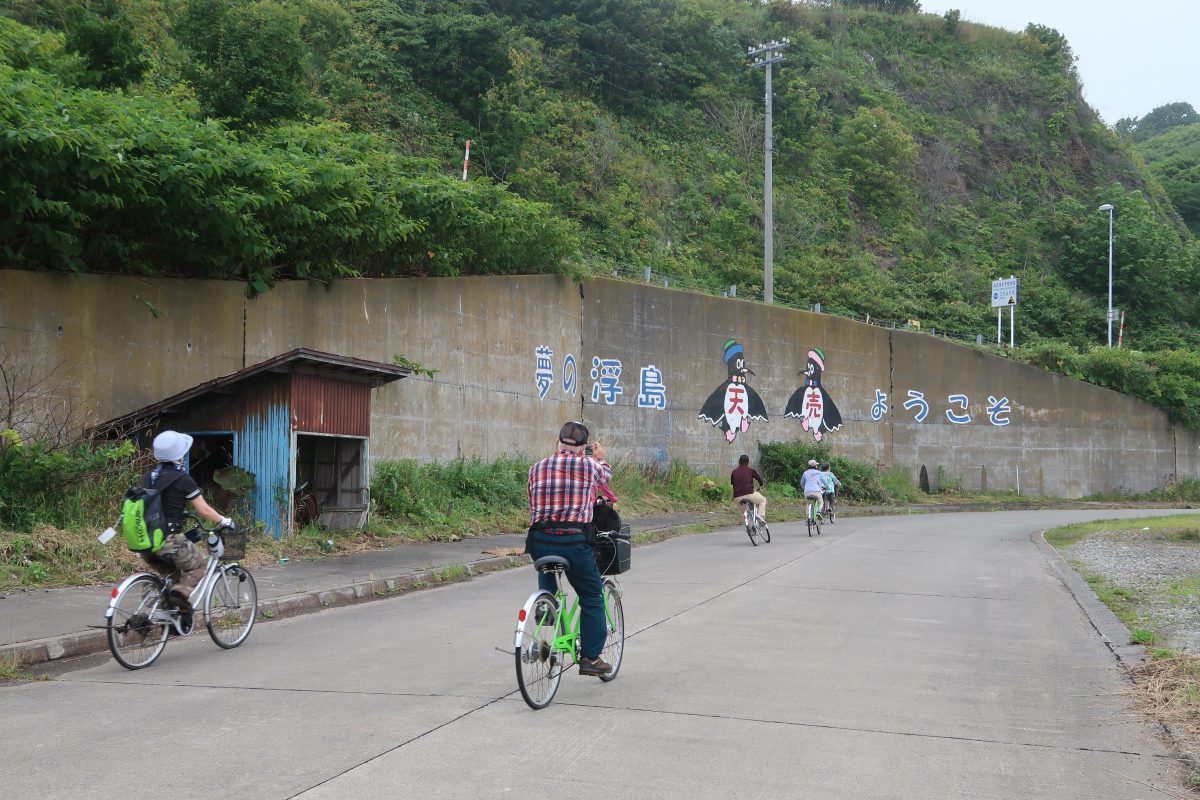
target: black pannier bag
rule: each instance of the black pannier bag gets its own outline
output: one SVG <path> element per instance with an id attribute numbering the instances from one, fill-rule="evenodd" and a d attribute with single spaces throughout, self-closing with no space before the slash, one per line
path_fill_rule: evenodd
<path id="1" fill-rule="evenodd" d="M 613 506 L 602 497 L 594 504 L 592 521 L 596 531 L 620 531 L 622 524 L 619 514 Z"/>
<path id="2" fill-rule="evenodd" d="M 631 557 L 631 533 L 628 525 L 622 525 L 618 531 L 598 532 L 597 539 L 593 549 L 598 568 L 602 575 L 616 575 L 624 573 L 630 569 Z"/>

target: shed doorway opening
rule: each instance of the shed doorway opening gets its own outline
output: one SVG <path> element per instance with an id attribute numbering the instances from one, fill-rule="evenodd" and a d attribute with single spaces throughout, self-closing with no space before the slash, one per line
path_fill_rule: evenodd
<path id="1" fill-rule="evenodd" d="M 202 490 L 210 505 L 224 513 L 232 513 L 238 497 L 224 488 L 216 481 L 216 473 L 229 467 L 234 463 L 234 438 L 232 433 L 224 432 L 208 433 L 193 433 L 194 442 L 188 456 L 188 472 Z"/>
<path id="2" fill-rule="evenodd" d="M 364 523 L 368 504 L 367 474 L 364 467 L 366 462 L 366 438 L 298 434 L 296 456 L 296 486 L 295 509 L 298 522 L 316 521 L 311 518 L 315 515 L 323 525 L 336 529 L 359 526 Z"/>

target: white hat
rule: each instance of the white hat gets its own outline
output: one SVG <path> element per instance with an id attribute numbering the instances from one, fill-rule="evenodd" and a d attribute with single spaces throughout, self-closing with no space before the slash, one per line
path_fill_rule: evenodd
<path id="1" fill-rule="evenodd" d="M 191 448 L 194 437 L 171 430 L 167 430 L 158 434 L 153 441 L 153 448 L 154 456 L 157 461 L 175 463 L 183 460 Z"/>
<path id="2" fill-rule="evenodd" d="M 815 460 L 809 460 L 808 462 L 808 466 L 813 467 L 818 467 L 818 462 Z"/>

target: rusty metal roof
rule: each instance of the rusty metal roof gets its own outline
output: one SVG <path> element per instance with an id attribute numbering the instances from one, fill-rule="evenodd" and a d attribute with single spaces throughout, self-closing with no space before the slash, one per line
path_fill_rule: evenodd
<path id="1" fill-rule="evenodd" d="M 269 373 L 318 375 L 355 383 L 365 383 L 375 388 L 411 375 L 411 369 L 395 365 L 344 356 L 303 348 L 297 348 L 225 376 L 208 381 L 158 402 L 109 420 L 92 429 L 93 435 L 116 429 L 128 429 L 139 427 L 143 422 L 209 393 L 231 394 L 234 385 L 254 376 Z"/>

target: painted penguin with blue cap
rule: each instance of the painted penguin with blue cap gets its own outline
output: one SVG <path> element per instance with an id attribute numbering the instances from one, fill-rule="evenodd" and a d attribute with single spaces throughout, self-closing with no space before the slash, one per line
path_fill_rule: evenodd
<path id="1" fill-rule="evenodd" d="M 708 397 L 702 408 L 698 417 L 723 430 L 728 442 L 733 442 L 739 432 L 746 432 L 751 420 L 767 421 L 768 417 L 765 406 L 760 396 L 748 384 L 746 376 L 756 374 L 745 366 L 745 355 L 743 346 L 734 339 L 730 339 L 725 343 L 723 359 L 727 366 L 728 380 Z"/>
<path id="2" fill-rule="evenodd" d="M 793 393 L 785 409 L 785 416 L 802 419 L 802 429 L 812 432 L 815 441 L 822 441 L 825 433 L 834 431 L 842 427 L 843 423 L 839 410 L 821 383 L 821 377 L 825 369 L 825 355 L 819 347 L 808 351 L 807 368 L 800 373 L 806 376 L 804 384 Z"/>

